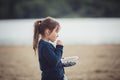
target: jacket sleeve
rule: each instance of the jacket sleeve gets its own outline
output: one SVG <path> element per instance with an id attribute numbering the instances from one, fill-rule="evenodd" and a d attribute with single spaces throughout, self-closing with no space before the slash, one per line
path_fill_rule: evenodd
<path id="1" fill-rule="evenodd" d="M 43 49 L 42 50 L 44 58 L 45 58 L 50 66 L 55 66 L 60 62 L 62 55 L 63 50 L 63 46 L 59 45 L 57 45 L 55 50 L 54 51 L 49 48 L 51 47 L 47 46 L 43 46 Z"/>

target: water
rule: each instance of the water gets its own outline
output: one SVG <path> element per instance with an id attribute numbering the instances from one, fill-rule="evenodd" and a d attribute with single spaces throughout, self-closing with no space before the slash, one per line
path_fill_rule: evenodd
<path id="1" fill-rule="evenodd" d="M 61 29 L 59 33 L 59 39 L 61 39 L 62 40 L 64 44 L 120 44 L 120 19 L 118 18 L 77 18 L 73 19 L 69 18 L 65 19 L 61 18 L 62 19 L 57 19 L 57 20 L 60 24 L 61 25 Z M 30 45 L 32 44 L 33 30 L 33 23 L 38 19 L 18 19 L 14 20 L 0 20 L 0 45 Z"/>

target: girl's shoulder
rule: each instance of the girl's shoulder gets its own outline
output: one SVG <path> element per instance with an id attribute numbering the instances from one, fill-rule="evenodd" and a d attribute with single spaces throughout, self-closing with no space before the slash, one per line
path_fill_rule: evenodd
<path id="1" fill-rule="evenodd" d="M 39 46 L 48 47 L 52 47 L 54 46 L 50 43 L 46 41 L 42 40 L 39 41 Z"/>

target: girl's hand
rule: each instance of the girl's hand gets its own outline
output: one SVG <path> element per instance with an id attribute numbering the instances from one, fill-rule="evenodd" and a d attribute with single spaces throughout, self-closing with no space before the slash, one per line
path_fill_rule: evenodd
<path id="1" fill-rule="evenodd" d="M 62 41 L 61 40 L 57 40 L 56 44 L 59 45 L 63 45 Z"/>

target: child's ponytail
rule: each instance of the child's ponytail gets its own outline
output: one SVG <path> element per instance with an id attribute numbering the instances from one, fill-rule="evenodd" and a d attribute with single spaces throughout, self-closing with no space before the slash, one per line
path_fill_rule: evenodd
<path id="1" fill-rule="evenodd" d="M 34 29 L 33 42 L 33 48 L 35 52 L 36 55 L 37 44 L 38 46 L 39 34 L 39 26 L 41 22 L 42 21 L 36 21 L 34 24 Z"/>

